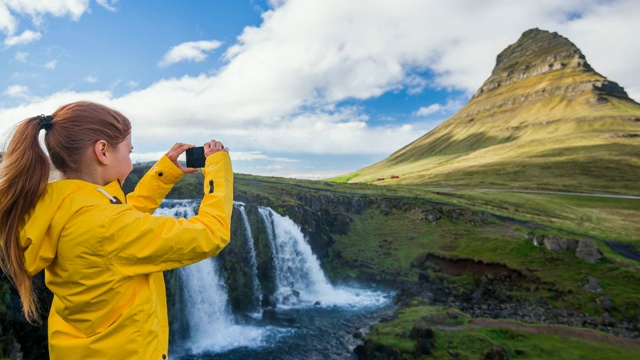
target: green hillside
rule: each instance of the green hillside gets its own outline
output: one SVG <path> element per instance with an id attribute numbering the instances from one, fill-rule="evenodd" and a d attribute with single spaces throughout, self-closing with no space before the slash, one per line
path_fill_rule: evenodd
<path id="1" fill-rule="evenodd" d="M 623 88 L 599 74 L 589 65 L 580 50 L 567 39 L 555 33 L 535 29 L 525 32 L 516 43 L 506 48 L 497 58 L 497 64 L 490 77 L 463 108 L 432 131 L 378 163 L 333 180 L 385 184 L 423 184 L 436 187 L 445 186 L 558 190 L 600 193 L 637 194 L 640 175 L 640 104 L 629 98 Z"/>
<path id="2" fill-rule="evenodd" d="M 471 190 L 463 191 L 431 190 L 419 185 L 376 186 L 362 183 L 339 183 L 264 177 L 236 174 L 235 190 L 236 200 L 269 206 L 293 219 L 308 231 L 311 247 L 315 246 L 324 270 L 333 282 L 368 281 L 386 285 L 396 290 L 394 315 L 376 325 L 363 336 L 364 343 L 355 350 L 360 359 L 443 359 L 458 358 L 479 359 L 488 348 L 500 347 L 513 359 L 605 359 L 637 359 L 640 353 L 640 339 L 623 328 L 627 324 L 636 328 L 640 314 L 640 263 L 624 255 L 639 257 L 640 200 L 547 194 L 528 194 Z M 532 243 L 534 236 L 552 236 L 580 241 L 592 241 L 602 252 L 602 258 L 594 264 L 579 260 L 572 251 L 555 253 Z M 601 288 L 588 288 L 589 280 L 599 281 Z M 629 252 L 614 250 L 614 244 L 622 244 Z M 319 240 L 318 228 L 326 236 L 330 241 Z"/>

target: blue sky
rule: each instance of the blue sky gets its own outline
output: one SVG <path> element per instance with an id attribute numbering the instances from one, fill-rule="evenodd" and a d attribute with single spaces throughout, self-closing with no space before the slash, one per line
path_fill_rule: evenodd
<path id="1" fill-rule="evenodd" d="M 393 0 L 215 0 L 205 1 L 95 0 L 0 0 L 0 130 L 4 136 L 20 120 L 34 115 L 53 112 L 59 105 L 79 100 L 97 101 L 122 111 L 133 122 L 134 161 L 157 160 L 175 141 L 199 144 L 214 137 L 230 148 L 235 172 L 263 175 L 319 179 L 341 174 L 375 163 L 428 132 L 463 106 L 492 72 L 497 54 L 520 37 L 523 32 L 534 27 L 557 32 L 574 42 L 597 71 L 622 85 L 633 98 L 640 99 L 640 47 L 636 45 L 640 26 L 640 2 L 633 0 L 538 0 L 522 2 L 503 0 Z"/>

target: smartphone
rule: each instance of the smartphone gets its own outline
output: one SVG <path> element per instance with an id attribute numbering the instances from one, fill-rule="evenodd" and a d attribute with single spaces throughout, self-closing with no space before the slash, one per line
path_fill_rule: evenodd
<path id="1" fill-rule="evenodd" d="M 194 147 L 186 150 L 186 166 L 189 168 L 204 168 L 206 159 L 204 152 L 204 147 Z"/>

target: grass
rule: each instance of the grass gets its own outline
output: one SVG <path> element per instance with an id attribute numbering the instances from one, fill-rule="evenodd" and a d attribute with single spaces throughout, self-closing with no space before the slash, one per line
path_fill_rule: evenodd
<path id="1" fill-rule="evenodd" d="M 502 320 L 503 328 L 497 328 L 490 325 L 477 328 L 468 326 L 470 318 L 454 309 L 437 306 L 417 306 L 399 310 L 393 320 L 373 326 L 367 337 L 375 342 L 395 349 L 403 354 L 404 358 L 421 358 L 414 353 L 415 341 L 408 336 L 408 331 L 415 326 L 430 328 L 434 331 L 433 341 L 435 346 L 432 354 L 421 357 L 432 359 L 450 359 L 453 353 L 459 358 L 476 359 L 488 349 L 495 345 L 503 347 L 511 358 L 528 359 L 636 359 L 640 356 L 640 346 L 625 344 L 621 345 L 603 334 L 590 330 L 569 329 L 565 327 L 543 327 Z M 519 330 L 512 330 L 507 327 L 512 327 Z"/>
<path id="2" fill-rule="evenodd" d="M 355 174 L 351 174 L 343 176 L 332 178 L 331 181 L 339 183 L 346 183 L 350 180 L 358 176 L 360 174 L 356 173 L 353 173 Z"/>
<path id="3" fill-rule="evenodd" d="M 515 220 L 501 219 L 479 226 L 445 215 L 435 223 L 429 223 L 419 218 L 417 210 L 395 210 L 385 215 L 374 208 L 360 215 L 350 215 L 353 220 L 349 234 L 335 236 L 330 259 L 325 262 L 328 271 L 336 278 L 359 277 L 366 273 L 375 272 L 384 278 L 416 279 L 417 275 L 411 264 L 423 254 L 430 253 L 447 257 L 473 259 L 487 263 L 499 263 L 528 274 L 532 278 L 552 286 L 546 290 L 542 287 L 540 296 L 553 304 L 567 303 L 584 312 L 599 314 L 604 311 L 597 303 L 603 295 L 596 296 L 583 289 L 590 276 L 600 279 L 604 294 L 614 303 L 616 309 L 612 315 L 620 318 L 640 314 L 640 264 L 618 255 L 599 239 L 608 239 L 638 244 L 639 200 L 629 200 L 567 196 L 468 191 L 442 192 L 448 202 L 509 217 Z M 576 240 L 592 239 L 606 255 L 598 264 L 589 264 L 575 257 L 572 253 L 556 254 L 535 246 L 525 236 L 531 232 L 546 235 L 556 235 Z M 417 189 L 410 187 L 396 187 L 405 198 L 417 198 Z M 444 199 L 434 195 L 430 200 Z M 530 226 L 520 220 L 535 224 Z"/>
<path id="4" fill-rule="evenodd" d="M 333 180 L 376 183 L 383 185 L 410 184 L 488 187 L 596 192 L 638 195 L 637 180 L 640 176 L 640 120 L 640 105 L 631 100 L 589 91 L 566 90 L 602 80 L 601 76 L 593 72 L 576 69 L 571 71 L 557 71 L 529 77 L 500 87 L 474 98 L 457 113 L 427 134 L 380 162 Z M 397 175 L 398 179 L 390 179 L 388 175 Z"/>
<path id="5" fill-rule="evenodd" d="M 528 142 L 518 141 L 493 146 L 477 151 L 457 155 L 431 157 L 427 156 L 413 161 L 396 164 L 382 163 L 360 171 L 360 175 L 351 177 L 350 181 L 373 182 L 380 177 L 385 177 L 385 181 L 376 181 L 376 184 L 386 185 L 407 184 L 420 184 L 430 186 L 456 186 L 531 189 L 616 194 L 638 195 L 637 180 L 640 176 L 640 138 L 624 139 L 616 143 L 607 143 L 607 138 L 598 137 L 594 140 L 580 135 L 575 139 L 559 137 Z M 399 179 L 389 179 L 390 174 L 399 176 Z"/>
<path id="6" fill-rule="evenodd" d="M 347 214 L 352 220 L 349 232 L 344 235 L 332 234 L 333 242 L 326 258 L 321 259 L 325 272 L 334 281 L 357 279 L 382 279 L 390 282 L 417 281 L 418 271 L 411 265 L 417 258 L 429 253 L 451 258 L 462 258 L 502 264 L 525 274 L 533 284 L 510 290 L 509 295 L 518 298 L 536 297 L 558 307 L 569 306 L 579 311 L 599 316 L 605 311 L 600 304 L 606 297 L 612 303 L 611 316 L 618 319 L 640 314 L 640 264 L 616 254 L 604 244 L 602 240 L 613 240 L 640 245 L 640 200 L 629 200 L 561 195 L 529 194 L 458 188 L 454 190 L 431 189 L 423 185 L 380 186 L 371 184 L 300 180 L 236 174 L 235 183 L 236 200 L 247 198 L 278 211 L 289 206 L 301 206 L 300 197 L 316 196 L 361 198 L 376 204 L 361 214 Z M 567 340 L 561 349 L 562 341 L 552 335 L 524 333 L 507 333 L 496 330 L 469 329 L 452 331 L 437 330 L 435 340 L 441 350 L 453 349 L 463 354 L 473 354 L 486 346 L 497 343 L 504 344 L 512 355 L 518 352 L 517 358 L 543 358 L 552 352 L 567 353 L 568 358 L 585 358 L 608 351 L 622 359 L 633 357 L 624 349 L 614 351 L 606 344 L 586 344 L 579 339 Z M 574 239 L 592 239 L 606 255 L 597 265 L 588 264 L 569 254 L 555 254 L 534 246 L 525 236 L 531 232 L 538 234 L 552 234 Z M 434 321 L 433 309 L 418 308 L 407 311 L 407 321 L 396 323 L 395 329 L 377 328 L 377 337 L 408 351 L 415 345 L 406 336 L 417 319 L 429 318 Z M 451 284 L 456 292 L 477 286 L 477 279 L 467 275 L 453 276 L 429 270 L 431 276 Z M 448 211 L 457 207 L 473 210 L 478 214 L 486 212 L 496 215 L 490 222 L 478 225 L 453 217 Z M 590 275 L 600 280 L 603 294 L 593 294 L 583 289 Z M 422 211 L 430 209 L 440 210 L 440 219 L 433 223 L 425 221 Z M 386 203 L 390 211 L 384 213 L 379 206 Z M 436 352 L 436 358 L 448 358 L 446 353 Z"/>
<path id="7" fill-rule="evenodd" d="M 560 229 L 570 233 L 587 234 L 594 237 L 602 239 L 623 241 L 640 245 L 640 200 L 595 197 L 568 195 L 534 194 L 480 190 L 462 190 L 455 191 L 435 190 L 453 202 L 461 205 L 474 207 L 494 213 Z"/>
<path id="8" fill-rule="evenodd" d="M 600 360 L 607 359 L 637 359 L 640 354 L 640 348 L 626 347 L 621 347 L 615 344 L 549 334 L 539 334 L 522 331 L 516 331 L 499 328 L 487 328 L 485 329 L 454 331 L 437 331 L 435 338 L 437 348 L 455 351 L 461 356 L 468 356 L 472 358 L 494 345 L 500 345 L 507 351 L 512 358 L 523 359 L 552 359 L 556 358 L 581 360 L 586 359 Z M 445 351 L 439 351 L 432 358 L 437 359 L 450 359 L 449 354 Z"/>

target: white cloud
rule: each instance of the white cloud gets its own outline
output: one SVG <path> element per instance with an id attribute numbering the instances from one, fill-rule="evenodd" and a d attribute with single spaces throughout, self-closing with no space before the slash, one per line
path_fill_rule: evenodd
<path id="1" fill-rule="evenodd" d="M 421 93 L 428 84 L 428 81 L 422 77 L 417 75 L 408 75 L 407 79 L 403 82 L 407 89 L 407 93 L 413 95 Z"/>
<path id="2" fill-rule="evenodd" d="M 415 114 L 417 116 L 423 117 L 426 116 L 443 111 L 443 109 L 442 105 L 438 104 L 432 104 L 426 107 L 422 107 L 417 110 Z"/>
<path id="3" fill-rule="evenodd" d="M 89 75 L 84 78 L 85 83 L 86 82 L 91 83 L 96 83 L 98 81 L 98 77 L 96 76 Z"/>
<path id="4" fill-rule="evenodd" d="M 578 20 L 559 24 L 554 30 L 571 40 L 586 56 L 587 60 L 595 70 L 624 87 L 632 98 L 640 101 L 640 72 L 636 70 L 640 59 L 640 46 L 631 45 L 637 43 L 637 35 L 640 31 L 640 21 L 631 21 L 640 17 L 640 2 L 631 0 L 597 2 L 581 15 L 583 16 Z"/>
<path id="5" fill-rule="evenodd" d="M 86 93 L 58 92 L 13 108 L 0 109 L 0 130 L 31 114 L 50 113 L 61 104 L 82 99 L 97 101 L 121 110 L 133 121 L 136 151 L 153 154 L 168 149 L 176 140 L 200 143 L 212 138 L 220 139 L 235 152 L 239 161 L 276 161 L 273 153 L 341 154 L 347 157 L 363 154 L 389 154 L 430 130 L 425 124 L 406 122 L 416 120 L 412 116 L 378 125 L 362 109 L 342 106 L 343 101 L 374 98 L 387 92 L 404 90 L 416 94 L 428 87 L 461 91 L 470 96 L 491 73 L 498 53 L 517 40 L 524 31 L 534 27 L 557 32 L 573 41 L 583 52 L 596 70 L 624 86 L 632 96 L 640 96 L 640 47 L 633 46 L 640 31 L 640 2 L 632 0 L 586 1 L 579 0 L 515 2 L 500 0 L 475 1 L 371 0 L 366 2 L 337 0 L 271 0 L 273 9 L 263 14 L 263 22 L 257 27 L 246 27 L 238 39 L 224 54 L 225 65 L 209 74 L 159 80 L 147 87 L 116 98 L 110 91 Z M 220 42 L 186 42 L 171 49 L 161 63 L 167 65 L 182 61 L 202 61 Z M 412 114 L 418 116 L 453 111 L 467 100 L 426 105 Z"/>
<path id="6" fill-rule="evenodd" d="M 111 105 L 111 93 L 107 92 L 86 92 L 82 93 L 65 91 L 52 94 L 46 97 L 29 97 L 23 102 L 16 106 L 8 108 L 0 108 L 0 134 L 7 134 L 10 129 L 17 123 L 27 117 L 45 113 L 49 114 L 53 112 L 62 105 L 76 101 L 81 100 L 93 101 L 107 105 Z M 11 86 L 6 90 L 20 94 L 20 90 L 26 90 L 23 88 L 14 88 Z"/>
<path id="7" fill-rule="evenodd" d="M 28 95 L 29 89 L 27 86 L 21 85 L 12 85 L 7 88 L 3 94 L 6 95 L 10 97 L 19 98 L 26 98 Z"/>
<path id="8" fill-rule="evenodd" d="M 97 3 L 101 6 L 110 11 L 114 12 L 117 10 L 115 6 L 117 4 L 118 0 L 96 0 Z"/>
<path id="9" fill-rule="evenodd" d="M 41 39 L 41 33 L 30 29 L 24 30 L 21 35 L 15 36 L 19 24 L 18 17 L 26 15 L 30 17 L 32 22 L 36 27 L 40 26 L 45 15 L 51 15 L 55 17 L 60 17 L 69 16 L 72 20 L 77 21 L 88 10 L 89 4 L 89 0 L 56 0 L 36 1 L 14 0 L 0 0 L 0 31 L 6 35 L 4 42 L 5 46 L 9 47 L 20 44 L 24 44 Z"/>
<path id="10" fill-rule="evenodd" d="M 631 87 L 626 87 L 625 89 L 630 97 L 636 101 L 636 102 L 640 102 L 640 86 L 635 86 Z"/>
<path id="11" fill-rule="evenodd" d="M 419 91 L 428 86 L 456 89 L 472 94 L 489 75 L 499 52 L 518 39 L 521 33 L 536 26 L 553 31 L 570 23 L 562 14 L 583 11 L 595 4 L 576 1 L 523 4 L 498 1 L 478 3 L 473 1 L 439 2 L 405 0 L 401 2 L 371 1 L 366 3 L 327 0 L 278 2 L 277 8 L 263 14 L 264 22 L 258 27 L 247 27 L 223 56 L 229 63 L 212 76 L 185 77 L 160 81 L 147 88 L 119 99 L 124 108 L 132 109 L 135 117 L 141 120 L 150 117 L 135 104 L 144 104 L 164 114 L 164 119 L 154 118 L 154 126 L 169 126 L 180 123 L 206 133 L 208 126 L 246 148 L 268 151 L 297 151 L 311 153 L 389 153 L 414 140 L 429 129 L 416 125 L 398 125 L 391 123 L 384 127 L 374 126 L 361 112 L 345 109 L 327 113 L 323 108 L 351 98 L 368 99 L 399 88 Z M 428 111 L 444 112 L 459 108 L 464 102 L 442 103 Z M 626 23 L 635 24 L 639 11 L 627 11 Z M 436 78 L 429 83 L 419 74 L 428 68 Z M 627 48 L 630 42 L 619 42 L 616 47 Z M 630 60 L 625 71 L 635 71 Z"/>
<path id="12" fill-rule="evenodd" d="M 250 151 L 242 152 L 244 151 L 237 152 L 230 150 L 231 157 L 235 161 L 245 161 L 264 160 L 268 160 L 278 162 L 287 162 L 289 163 L 294 162 L 298 162 L 301 160 L 279 157 L 271 157 L 259 151 Z"/>
<path id="13" fill-rule="evenodd" d="M 17 51 L 14 57 L 14 60 L 19 62 L 26 63 L 29 54 L 27 52 L 23 52 Z"/>
<path id="14" fill-rule="evenodd" d="M 5 39 L 4 44 L 9 47 L 17 45 L 25 44 L 41 39 L 41 33 L 30 30 L 25 30 L 23 33 L 17 36 L 7 36 Z"/>
<path id="15" fill-rule="evenodd" d="M 89 4 L 89 0 L 57 0 L 35 1 L 13 0 L 3 0 L 3 2 L 10 11 L 18 14 L 29 15 L 36 24 L 39 24 L 42 20 L 42 16 L 49 14 L 58 17 L 69 16 L 72 20 L 76 21 L 88 10 Z"/>
<path id="16" fill-rule="evenodd" d="M 284 4 L 287 0 L 268 0 L 269 4 L 272 8 L 276 8 Z"/>
<path id="17" fill-rule="evenodd" d="M 222 45 L 222 43 L 218 41 L 213 40 L 209 41 L 196 41 L 186 42 L 173 47 L 166 53 L 161 61 L 160 60 L 159 66 L 165 67 L 182 61 L 201 62 L 207 58 L 206 52 L 214 50 Z"/>
<path id="18" fill-rule="evenodd" d="M 52 60 L 46 63 L 45 63 L 44 67 L 47 69 L 51 69 L 51 70 L 55 69 L 55 68 L 57 64 L 57 60 Z"/>
<path id="19" fill-rule="evenodd" d="M 131 159 L 133 163 L 143 162 L 156 161 L 161 158 L 165 153 L 166 155 L 166 151 L 148 152 L 144 153 L 140 153 L 136 151 L 136 147 L 137 147 L 135 143 L 133 143 L 134 148 L 131 154 Z M 183 159 L 179 159 L 183 161 L 185 160 Z"/>
<path id="20" fill-rule="evenodd" d="M 14 33 L 17 26 L 17 20 L 12 16 L 10 11 L 4 3 L 0 1 L 0 31 L 8 35 L 10 35 Z"/>
<path id="21" fill-rule="evenodd" d="M 439 114 L 443 114 L 449 112 L 454 112 L 460 109 L 464 104 L 461 99 L 449 99 L 444 105 L 437 103 L 429 105 L 430 106 L 420 107 L 413 115 L 420 117 L 426 117 L 430 115 L 438 113 Z"/>
<path id="22" fill-rule="evenodd" d="M 271 157 L 259 151 L 249 151 L 245 152 L 241 151 L 234 151 L 230 149 L 230 156 L 234 162 L 242 162 L 265 161 L 273 163 L 296 163 L 301 160 L 282 157 Z M 156 161 L 164 155 L 167 151 L 163 151 L 140 153 L 136 152 L 136 144 L 134 144 L 134 151 L 131 156 L 133 162 L 139 162 Z M 185 155 L 183 153 L 178 159 L 182 161 L 186 161 Z"/>

